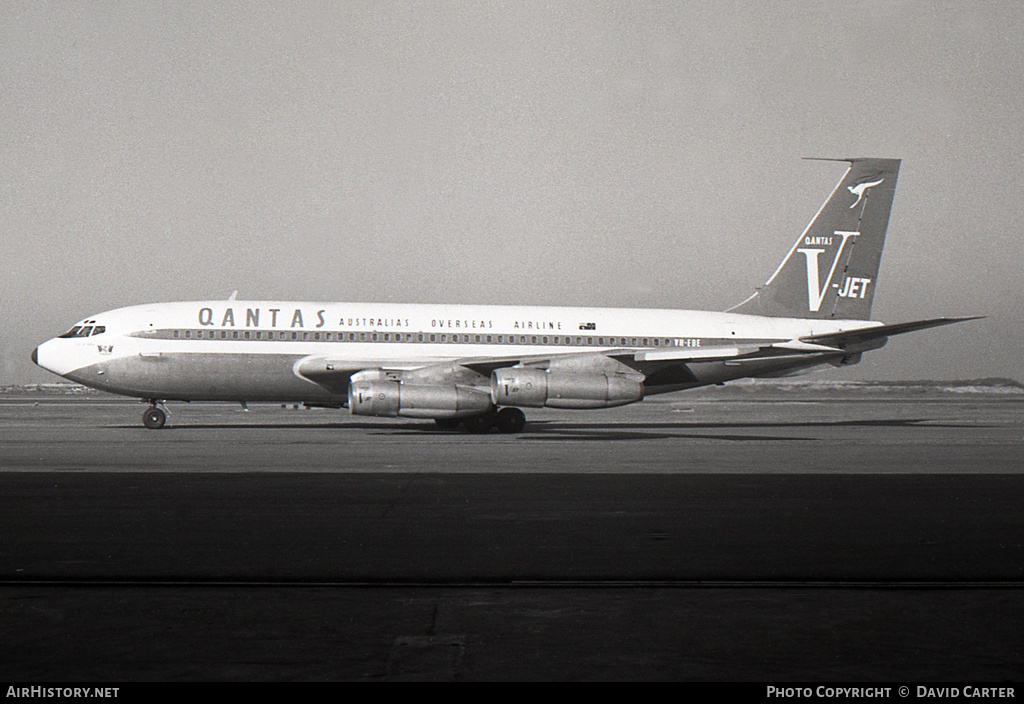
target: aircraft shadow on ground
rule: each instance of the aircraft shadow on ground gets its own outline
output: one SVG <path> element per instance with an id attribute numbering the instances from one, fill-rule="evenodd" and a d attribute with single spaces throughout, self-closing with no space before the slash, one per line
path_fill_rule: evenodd
<path id="1" fill-rule="evenodd" d="M 707 432 L 697 433 L 688 431 L 738 430 L 861 427 L 918 428 L 978 428 L 986 426 L 925 418 L 900 418 L 823 421 L 813 421 L 635 422 L 571 422 L 551 420 L 530 421 L 523 433 L 507 436 L 512 439 L 527 441 L 555 441 L 560 440 L 593 441 L 681 439 L 705 439 L 731 441 L 812 441 L 822 439 L 805 436 Z M 285 423 L 211 423 L 170 425 L 159 431 L 150 431 L 135 425 L 118 425 L 113 427 L 160 433 L 194 430 L 311 430 L 361 430 L 371 434 L 425 436 L 472 437 L 462 430 L 441 430 L 432 423 L 420 421 L 402 422 L 375 422 Z M 494 431 L 482 437 L 502 435 Z"/>

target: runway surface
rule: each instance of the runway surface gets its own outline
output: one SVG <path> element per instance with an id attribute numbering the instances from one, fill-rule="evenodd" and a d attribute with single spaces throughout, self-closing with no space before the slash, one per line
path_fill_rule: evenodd
<path id="1" fill-rule="evenodd" d="M 98 396 L 68 398 L 25 395 L 0 398 L 0 677 L 9 681 L 534 679 L 816 681 L 1018 681 L 1024 673 L 1024 403 L 1020 394 L 895 393 L 753 392 L 726 388 L 603 412 L 533 411 L 522 435 L 471 435 L 437 430 L 428 422 L 351 418 L 345 411 L 174 404 L 169 428 L 152 432 L 141 427 L 142 404 Z"/>

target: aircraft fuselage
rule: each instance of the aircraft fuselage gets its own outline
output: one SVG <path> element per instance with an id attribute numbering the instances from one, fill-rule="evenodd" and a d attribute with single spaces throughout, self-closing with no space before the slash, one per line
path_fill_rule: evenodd
<path id="1" fill-rule="evenodd" d="M 874 322 L 775 318 L 711 312 L 646 309 L 425 305 L 251 301 L 206 301 L 141 305 L 111 311 L 84 319 L 68 332 L 78 334 L 46 341 L 34 353 L 37 364 L 76 382 L 122 395 L 157 399 L 304 402 L 344 405 L 350 375 L 366 369 L 411 370 L 450 362 L 492 358 L 524 360 L 549 359 L 565 370 L 581 371 L 618 364 L 609 357 L 617 353 L 644 353 L 654 360 L 686 351 L 692 369 L 706 367 L 698 378 L 645 385 L 646 395 L 750 376 L 751 365 L 699 364 L 701 351 L 731 346 L 765 345 L 809 336 L 876 326 Z M 758 359 L 763 374 L 806 365 L 813 360 L 805 354 L 796 358 Z"/>

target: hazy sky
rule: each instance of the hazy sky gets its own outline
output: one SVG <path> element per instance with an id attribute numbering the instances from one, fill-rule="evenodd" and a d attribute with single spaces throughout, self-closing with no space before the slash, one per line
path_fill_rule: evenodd
<path id="1" fill-rule="evenodd" d="M 142 302 L 239 297 L 335 301 L 446 302 L 724 309 L 742 300 L 769 276 L 845 170 L 840 163 L 801 161 L 802 156 L 903 158 L 873 316 L 890 323 L 947 315 L 986 314 L 986 320 L 896 338 L 839 378 L 966 378 L 1004 375 L 1024 380 L 1024 300 L 1020 284 L 1024 245 L 1024 2 L 593 2 L 51 2 L 7 0 L 0 4 L 0 355 L 0 383 L 56 380 L 29 362 L 31 348 L 89 314 Z"/>

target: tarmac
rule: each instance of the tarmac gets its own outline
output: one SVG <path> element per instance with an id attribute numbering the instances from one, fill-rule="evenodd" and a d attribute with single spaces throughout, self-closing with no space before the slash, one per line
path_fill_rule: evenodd
<path id="1" fill-rule="evenodd" d="M 172 404 L 169 427 L 154 432 L 141 427 L 142 404 L 106 396 L 6 395 L 0 401 L 0 677 L 13 682 L 557 680 L 796 682 L 1018 682 L 1024 673 L 1024 394 L 903 388 L 888 391 L 725 388 L 597 412 L 530 411 L 524 433 L 476 435 L 440 430 L 427 421 L 353 418 L 344 411 L 268 406 Z"/>

